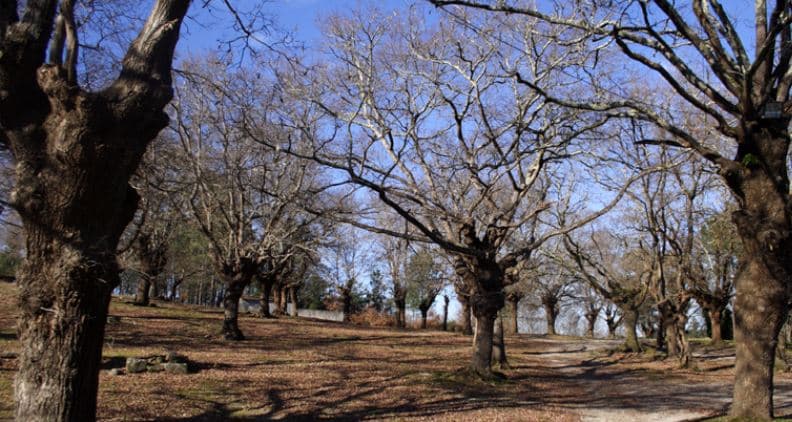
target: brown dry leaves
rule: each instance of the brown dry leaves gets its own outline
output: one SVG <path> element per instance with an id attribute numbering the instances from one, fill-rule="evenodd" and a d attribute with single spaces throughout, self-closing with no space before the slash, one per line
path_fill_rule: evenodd
<path id="1" fill-rule="evenodd" d="M 141 357 L 173 350 L 187 356 L 196 372 L 184 376 L 159 373 L 113 376 L 103 369 L 100 382 L 99 419 L 111 421 L 142 420 L 196 421 L 293 419 L 300 420 L 330 419 L 353 420 L 364 419 L 574 421 L 591 411 L 608 416 L 612 411 L 663 412 L 681 408 L 713 415 L 723 410 L 721 400 L 728 402 L 733 359 L 729 349 L 710 351 L 713 358 L 700 362 L 700 371 L 675 369 L 673 360 L 655 362 L 645 355 L 605 355 L 603 351 L 618 344 L 612 341 L 521 336 L 507 338 L 512 369 L 505 371 L 509 379 L 498 382 L 482 382 L 471 377 L 463 369 L 468 361 L 470 337 L 435 331 L 402 331 L 385 328 L 368 328 L 331 323 L 290 319 L 264 320 L 244 315 L 239 324 L 249 340 L 228 343 L 218 336 L 222 315 L 221 311 L 167 304 L 146 309 L 113 301 L 107 334 L 103 368 L 122 367 L 126 357 Z M 11 383 L 14 367 L 6 362 L 0 366 L 0 419 L 11 417 Z M 13 331 L 13 301 L 5 300 L 11 293 L 7 285 L 0 294 L 0 332 Z M 15 348 L 13 338 L 1 344 Z"/>

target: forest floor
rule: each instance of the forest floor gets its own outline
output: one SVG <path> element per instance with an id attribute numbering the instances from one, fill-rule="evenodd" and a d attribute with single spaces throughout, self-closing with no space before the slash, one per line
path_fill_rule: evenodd
<path id="1" fill-rule="evenodd" d="M 470 338 L 454 333 L 373 328 L 285 318 L 264 320 L 244 315 L 239 323 L 248 340 L 228 344 L 217 336 L 222 317 L 221 311 L 163 303 L 141 309 L 114 299 L 111 308 L 100 386 L 98 417 L 106 421 L 139 420 L 187 421 L 258 420 L 357 420 L 364 419 L 572 421 L 584 420 L 627 421 L 705 420 L 725 414 L 730 398 L 734 354 L 732 347 L 712 348 L 696 344 L 696 369 L 678 369 L 673 359 L 660 360 L 653 353 L 627 354 L 616 352 L 619 341 L 521 335 L 506 337 L 511 369 L 505 370 L 506 380 L 485 383 L 472 377 L 463 369 L 469 357 Z M 122 367 L 126 358 L 162 354 L 168 349 L 188 356 L 193 372 L 185 375 L 158 373 L 110 375 L 108 369 Z M 18 350 L 14 329 L 14 293 L 12 285 L 0 283 L 0 353 Z M 0 421 L 12 418 L 12 382 L 17 359 L 0 357 Z M 777 416 L 792 415 L 792 375 L 778 372 L 775 402 Z"/>

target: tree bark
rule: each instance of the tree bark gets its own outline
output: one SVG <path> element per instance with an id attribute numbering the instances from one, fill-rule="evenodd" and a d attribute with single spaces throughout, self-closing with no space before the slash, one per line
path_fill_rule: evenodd
<path id="1" fill-rule="evenodd" d="M 639 316 L 639 310 L 632 308 L 623 309 L 623 315 L 622 320 L 624 327 L 626 336 L 625 341 L 625 350 L 633 352 L 641 352 L 642 350 L 637 334 L 637 328 Z"/>
<path id="2" fill-rule="evenodd" d="M 290 287 L 289 290 L 290 299 L 292 307 L 291 311 L 290 316 L 296 318 L 298 315 L 298 308 L 297 291 L 296 287 Z"/>
<path id="3" fill-rule="evenodd" d="M 494 329 L 494 324 L 496 313 L 484 312 L 474 312 L 476 314 L 476 330 L 474 338 L 474 343 L 471 370 L 482 378 L 487 379 L 494 378 L 491 367 Z"/>
<path id="4" fill-rule="evenodd" d="M 150 302 L 150 298 L 149 294 L 151 286 L 151 279 L 149 275 L 141 272 L 138 284 L 134 301 L 134 304 L 141 306 L 148 306 Z"/>
<path id="5" fill-rule="evenodd" d="M 396 327 L 401 328 L 406 328 L 406 291 L 401 288 L 394 291 L 394 301 L 396 309 L 395 320 Z"/>
<path id="6" fill-rule="evenodd" d="M 710 321 L 711 329 L 711 344 L 717 345 L 723 343 L 722 332 L 722 314 L 720 310 L 713 311 L 708 311 Z"/>
<path id="7" fill-rule="evenodd" d="M 510 310 L 511 312 L 510 317 L 511 332 L 515 334 L 519 334 L 518 319 L 518 310 L 520 298 L 514 295 L 509 295 L 508 299 L 510 303 Z"/>
<path id="8" fill-rule="evenodd" d="M 420 308 L 421 316 L 421 329 L 427 329 L 427 321 L 428 309 L 422 308 Z"/>
<path id="9" fill-rule="evenodd" d="M 245 287 L 249 283 L 249 279 L 245 280 L 244 277 L 238 276 L 234 279 L 227 281 L 225 292 L 223 297 L 224 317 L 222 330 L 222 334 L 226 340 L 240 341 L 246 339 L 238 326 L 238 312 L 239 302 Z"/>
<path id="10" fill-rule="evenodd" d="M 557 335 L 555 327 L 557 316 L 557 304 L 554 302 L 543 302 L 543 306 L 545 310 L 546 316 L 546 325 L 547 335 Z"/>
<path id="11" fill-rule="evenodd" d="M 450 299 L 447 295 L 444 295 L 444 307 L 443 318 L 442 329 L 443 331 L 447 331 L 448 325 L 447 327 L 448 317 L 448 311 Z"/>
<path id="12" fill-rule="evenodd" d="M 590 313 L 586 315 L 587 325 L 587 336 L 591 338 L 595 338 L 595 327 L 598 315 L 593 315 L 593 318 Z"/>
<path id="13" fill-rule="evenodd" d="M 26 258 L 18 274 L 20 311 L 18 329 L 21 350 L 15 383 L 16 421 L 93 421 L 96 417 L 96 395 L 107 311 L 112 290 L 119 284 L 115 251 L 121 234 L 135 211 L 139 197 L 128 184 L 150 141 L 167 125 L 168 116 L 162 111 L 172 97 L 170 72 L 173 52 L 189 1 L 161 0 L 156 3 L 147 22 L 126 53 L 119 77 L 107 88 L 99 92 L 86 92 L 76 85 L 71 72 L 57 63 L 43 64 L 59 2 L 53 1 L 25 2 L 25 20 L 8 20 L 9 10 L 3 10 L 0 68 L 0 143 L 10 146 L 16 165 L 16 186 L 11 199 L 21 218 L 26 236 Z"/>
<path id="14" fill-rule="evenodd" d="M 507 357 L 504 335 L 504 327 L 502 313 L 499 313 L 496 320 L 494 328 L 493 347 L 493 363 L 498 365 L 502 369 L 509 369 L 510 367 Z"/>
<path id="15" fill-rule="evenodd" d="M 460 302 L 462 306 L 461 321 L 462 327 L 462 334 L 468 336 L 473 335 L 471 308 L 469 299 L 465 296 L 458 296 Z"/>

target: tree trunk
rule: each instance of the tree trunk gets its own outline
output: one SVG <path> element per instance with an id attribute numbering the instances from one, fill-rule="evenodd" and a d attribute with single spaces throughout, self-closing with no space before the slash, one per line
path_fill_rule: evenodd
<path id="1" fill-rule="evenodd" d="M 760 420 L 769 420 L 773 413 L 773 379 L 777 341 L 777 337 L 787 313 L 787 289 L 785 280 L 777 275 L 785 271 L 780 269 L 790 264 L 784 262 L 789 257 L 779 257 L 774 254 L 758 251 L 757 242 L 743 239 L 746 249 L 743 257 L 742 270 L 738 273 L 735 303 L 735 331 L 736 357 L 734 394 L 730 416 Z M 775 267 L 770 269 L 769 264 Z"/>
<path id="2" fill-rule="evenodd" d="M 458 296 L 462 306 L 461 320 L 462 328 L 462 334 L 468 336 L 473 335 L 472 320 L 472 315 L 470 302 L 468 298 L 464 296 Z"/>
<path id="3" fill-rule="evenodd" d="M 238 315 L 239 301 L 246 286 L 249 284 L 251 277 L 244 274 L 236 274 L 232 277 L 226 276 L 226 288 L 223 296 L 224 318 L 222 330 L 222 334 L 226 340 L 233 340 L 235 341 L 244 340 L 245 338 L 238 326 Z"/>
<path id="4" fill-rule="evenodd" d="M 504 326 L 502 317 L 502 313 L 499 313 L 495 322 L 494 328 L 493 349 L 493 363 L 498 365 L 502 369 L 509 369 L 510 367 L 507 357 L 504 335 Z"/>
<path id="5" fill-rule="evenodd" d="M 545 310 L 546 316 L 546 325 L 547 335 L 557 335 L 555 328 L 557 316 L 557 310 L 555 304 L 550 303 L 543 305 Z"/>
<path id="6" fill-rule="evenodd" d="M 341 291 L 342 299 L 343 322 L 349 322 L 351 317 L 352 309 L 352 294 L 351 289 L 343 288 Z"/>
<path id="7" fill-rule="evenodd" d="M 406 298 L 401 294 L 395 294 L 394 299 L 396 310 L 395 319 L 396 327 L 401 328 L 406 328 Z"/>
<path id="8" fill-rule="evenodd" d="M 444 307 L 443 318 L 442 329 L 443 331 L 447 331 L 448 313 L 449 304 L 450 300 L 448 296 L 444 294 Z"/>
<path id="9" fill-rule="evenodd" d="M 485 379 L 489 379 L 493 377 L 491 367 L 493 343 L 494 323 L 496 317 L 496 313 L 484 312 L 474 312 L 476 314 L 476 329 L 474 339 L 474 343 L 472 361 L 472 371 Z"/>
<path id="10" fill-rule="evenodd" d="M 641 352 L 642 349 L 637 336 L 637 328 L 639 316 L 638 310 L 633 308 L 623 309 L 623 317 L 622 319 L 626 335 L 625 342 L 625 350 L 633 352 Z"/>
<path id="11" fill-rule="evenodd" d="M 265 277 L 262 279 L 260 279 L 261 285 L 261 297 L 258 299 L 261 304 L 259 308 L 259 316 L 262 318 L 272 318 L 272 315 L 269 310 L 270 296 L 272 293 L 272 284 L 275 282 L 269 277 Z"/>
<path id="12" fill-rule="evenodd" d="M 28 227 L 27 258 L 18 274 L 21 313 L 18 328 L 21 352 L 18 371 L 15 382 L 16 421 L 71 421 L 94 420 L 105 323 L 112 289 L 119 283 L 117 265 L 113 254 L 88 256 L 92 251 L 81 251 Z M 57 293 L 67 291 L 66 295 Z"/>
<path id="13" fill-rule="evenodd" d="M 291 287 L 289 290 L 290 299 L 292 307 L 291 311 L 290 316 L 296 318 L 298 315 L 298 309 L 297 290 L 295 287 Z"/>
<path id="14" fill-rule="evenodd" d="M 595 338 L 594 330 L 595 332 L 595 327 L 598 315 L 591 316 L 591 314 L 587 314 L 586 316 L 587 324 L 587 336 L 591 338 Z"/>
<path id="15" fill-rule="evenodd" d="M 711 344 L 715 345 L 719 345 L 723 342 L 722 333 L 722 311 L 719 309 L 714 309 L 710 308 L 707 311 L 710 320 L 711 332 Z"/>
<path id="16" fill-rule="evenodd" d="M 608 337 L 612 339 L 616 337 L 616 331 L 618 327 L 618 324 L 613 320 L 607 320 L 606 323 L 607 323 L 608 331 Z"/>
<path id="17" fill-rule="evenodd" d="M 280 315 L 287 315 L 288 292 L 288 288 L 285 286 L 281 286 L 280 289 L 279 300 L 278 311 Z"/>
<path id="18" fill-rule="evenodd" d="M 421 315 L 421 329 L 427 329 L 427 321 L 428 309 L 426 308 L 421 307 L 420 309 Z"/>
<path id="19" fill-rule="evenodd" d="M 151 279 L 149 275 L 141 273 L 139 279 L 136 294 L 134 301 L 134 305 L 144 306 L 148 306 L 150 302 L 150 298 L 149 293 L 151 286 Z"/>
<path id="20" fill-rule="evenodd" d="M 743 122 L 734 168 L 722 168 L 721 173 L 729 187 L 737 196 L 740 209 L 731 215 L 744 248 L 736 280 L 736 294 L 734 303 L 736 352 L 735 381 L 730 416 L 736 418 L 770 420 L 773 415 L 773 377 L 777 336 L 788 313 L 789 297 L 789 282 L 792 278 L 792 228 L 790 212 L 792 205 L 789 194 L 788 157 L 790 139 L 788 118 Z"/>
<path id="21" fill-rule="evenodd" d="M 509 298 L 511 314 L 510 323 L 511 327 L 511 332 L 515 334 L 519 334 L 518 321 L 518 309 L 520 298 L 514 296 L 510 296 Z"/>

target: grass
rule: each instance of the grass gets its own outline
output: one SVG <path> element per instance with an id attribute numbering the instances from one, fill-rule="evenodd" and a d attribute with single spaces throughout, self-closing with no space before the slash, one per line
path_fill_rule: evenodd
<path id="1" fill-rule="evenodd" d="M 637 409 L 644 412 L 678 408 L 703 409 L 709 415 L 717 414 L 723 404 L 711 403 L 713 397 L 728 397 L 728 385 L 732 369 L 728 364 L 702 362 L 702 371 L 676 370 L 674 360 L 657 361 L 649 354 L 626 354 L 613 351 L 619 342 L 565 337 L 513 336 L 506 339 L 512 369 L 502 371 L 507 378 L 483 381 L 469 373 L 470 337 L 435 331 L 408 331 L 289 319 L 261 319 L 243 315 L 239 323 L 248 340 L 228 343 L 218 336 L 222 315 L 221 311 L 158 302 L 157 307 L 140 307 L 113 299 L 103 355 L 104 365 L 100 378 L 98 417 L 102 420 L 158 420 L 183 421 L 299 419 L 379 419 L 577 421 L 584 409 Z M 164 353 L 170 349 L 188 357 L 195 372 L 183 376 L 158 373 L 111 376 L 108 369 L 123 366 L 124 359 Z M 3 349 L 18 347 L 13 336 L 14 312 L 12 287 L 0 284 L 0 339 Z M 0 420 L 11 419 L 14 360 L 2 359 L 0 365 Z M 713 382 L 717 387 L 686 391 Z"/>

